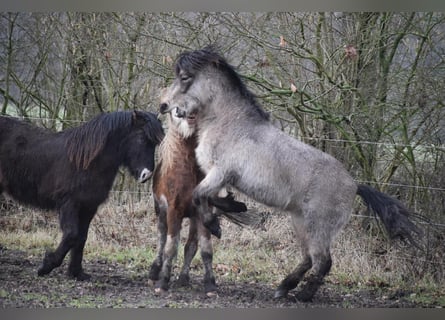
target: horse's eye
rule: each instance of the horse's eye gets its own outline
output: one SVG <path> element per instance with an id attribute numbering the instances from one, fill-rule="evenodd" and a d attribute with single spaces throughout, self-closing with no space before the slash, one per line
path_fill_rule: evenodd
<path id="1" fill-rule="evenodd" d="M 191 79 L 191 76 L 187 75 L 181 75 L 180 80 L 184 82 L 186 82 Z"/>

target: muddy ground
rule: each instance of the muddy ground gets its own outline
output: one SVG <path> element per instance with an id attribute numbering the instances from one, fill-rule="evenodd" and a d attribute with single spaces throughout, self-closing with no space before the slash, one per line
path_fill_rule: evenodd
<path id="1" fill-rule="evenodd" d="M 101 308 L 118 307 L 143 308 L 158 307 L 175 308 L 200 307 L 219 308 L 223 307 L 242 308 L 273 307 L 271 308 L 293 307 L 297 308 L 332 307 L 352 308 L 359 307 L 431 307 L 425 304 L 415 303 L 408 297 L 414 293 L 388 288 L 374 288 L 356 289 L 332 283 L 328 280 L 315 296 L 313 302 L 303 303 L 297 301 L 291 296 L 286 300 L 275 301 L 272 297 L 275 288 L 270 284 L 250 282 L 235 282 L 217 278 L 219 288 L 217 297 L 208 298 L 203 294 L 201 284 L 201 273 L 195 270 L 191 275 L 191 286 L 187 288 L 177 288 L 173 282 L 172 287 L 167 294 L 157 295 L 147 281 L 147 270 L 128 270 L 124 265 L 103 260 L 84 260 L 84 269 L 93 276 L 91 280 L 86 282 L 80 282 L 68 279 L 65 275 L 66 265 L 56 269 L 48 276 L 38 277 L 36 273 L 41 260 L 40 256 L 33 255 L 26 252 L 0 247 L 0 307 L 97 307 Z"/>

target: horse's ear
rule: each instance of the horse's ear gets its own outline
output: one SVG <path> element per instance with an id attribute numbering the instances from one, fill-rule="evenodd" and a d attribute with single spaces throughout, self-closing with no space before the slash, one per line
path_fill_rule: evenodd
<path id="1" fill-rule="evenodd" d="M 132 115 L 132 120 L 135 125 L 141 126 L 145 125 L 146 122 L 144 117 L 142 113 L 141 112 L 137 110 L 133 110 Z"/>

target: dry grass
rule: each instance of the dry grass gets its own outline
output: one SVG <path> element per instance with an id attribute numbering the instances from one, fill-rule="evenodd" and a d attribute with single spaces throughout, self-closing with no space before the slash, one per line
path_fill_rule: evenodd
<path id="1" fill-rule="evenodd" d="M 424 254 L 396 243 L 390 243 L 382 235 L 376 236 L 380 231 L 377 227 L 366 232 L 362 227 L 360 218 L 354 218 L 339 236 L 333 247 L 333 268 L 326 280 L 344 285 L 408 286 L 434 288 L 444 287 L 445 282 L 443 252 L 437 252 L 427 258 Z M 241 228 L 223 219 L 223 235 L 221 240 L 214 239 L 214 267 L 218 276 L 235 281 L 264 282 L 273 287 L 289 272 L 295 267 L 301 257 L 294 239 L 288 216 L 251 202 L 247 206 L 257 208 L 268 219 L 258 228 Z M 110 200 L 100 208 L 92 223 L 85 252 L 86 259 L 92 258 L 111 259 L 147 270 L 154 256 L 157 243 L 156 219 L 152 205 L 151 195 L 136 199 L 132 194 L 119 194 L 119 200 L 114 193 Z M 56 216 L 51 213 L 14 206 L 8 212 L 0 210 L 0 243 L 5 246 L 29 250 L 43 255 L 44 247 L 55 247 L 60 239 Z M 193 268 L 201 270 L 202 265 L 198 254 L 192 264 Z M 183 222 L 182 245 L 185 241 L 188 221 Z M 177 265 L 182 262 L 182 250 L 180 248 Z"/>

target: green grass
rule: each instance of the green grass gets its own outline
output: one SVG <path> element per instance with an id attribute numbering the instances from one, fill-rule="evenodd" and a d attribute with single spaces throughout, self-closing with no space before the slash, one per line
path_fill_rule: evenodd
<path id="1" fill-rule="evenodd" d="M 118 307 L 122 305 L 122 299 L 118 299 L 110 301 L 110 300 L 104 301 L 106 300 L 102 297 L 88 295 L 84 295 L 74 299 L 73 299 L 68 303 L 68 307 L 79 308 L 96 308 L 101 306 L 102 305 L 113 305 L 114 307 Z"/>
<path id="2" fill-rule="evenodd" d="M 0 289 L 0 298 L 6 298 L 8 295 L 8 291 L 7 293 L 4 289 Z"/>
<path id="3" fill-rule="evenodd" d="M 445 279 L 436 279 L 427 272 L 419 275 L 413 272 L 417 258 L 413 258 L 405 248 L 399 248 L 360 231 L 355 225 L 350 225 L 341 234 L 333 246 L 333 267 L 325 282 L 331 285 L 340 286 L 343 292 L 353 292 L 361 288 L 382 288 L 387 291 L 401 290 L 408 293 L 404 298 L 433 306 L 445 306 Z M 296 267 L 300 257 L 288 219 L 284 216 L 275 216 L 263 230 L 242 229 L 222 219 L 223 235 L 221 240 L 214 239 L 214 271 L 218 281 L 239 281 L 264 283 L 274 288 L 290 272 Z M 104 260 L 123 265 L 136 276 L 143 270 L 147 270 L 155 257 L 157 242 L 157 229 L 154 217 L 149 215 L 134 215 L 132 209 L 109 206 L 104 207 L 93 222 L 85 250 L 85 259 Z M 0 232 L 0 244 L 11 249 L 25 250 L 31 254 L 42 255 L 46 247 L 55 248 L 61 236 L 56 222 L 46 227 L 39 226 L 29 228 L 23 231 L 23 222 L 29 215 L 23 214 L 24 219 L 15 219 L 21 223 L 15 227 L 10 222 L 7 229 Z M 188 229 L 185 222 L 174 268 L 175 272 L 181 267 L 183 258 L 183 249 Z M 88 307 L 98 302 L 91 297 L 83 297 L 71 302 L 73 307 Z M 198 251 L 192 263 L 192 272 L 202 276 L 202 262 Z M 135 210 L 144 206 L 132 204 Z M 119 305 L 123 302 L 115 301 L 112 305 Z M 385 253 L 379 253 L 381 248 L 385 249 Z M 0 297 L 6 293 L 0 290 Z M 43 305 L 45 299 L 41 297 Z"/>
<path id="4" fill-rule="evenodd" d="M 105 259 L 109 261 L 114 262 L 125 265 L 129 268 L 145 268 L 150 265 L 155 257 L 156 253 L 152 248 L 148 247 L 132 247 L 128 248 L 120 247 L 103 247 L 98 250 L 93 250 L 96 248 L 89 248 L 85 256 L 88 259 Z"/>

